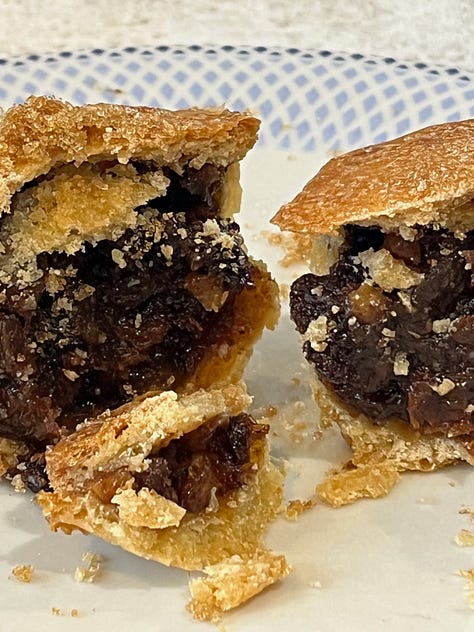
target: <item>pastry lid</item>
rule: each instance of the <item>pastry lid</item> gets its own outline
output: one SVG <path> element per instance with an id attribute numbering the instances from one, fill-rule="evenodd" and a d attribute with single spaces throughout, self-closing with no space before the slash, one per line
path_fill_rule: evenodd
<path id="1" fill-rule="evenodd" d="M 321 234 L 337 233 L 339 228 L 345 224 L 378 225 L 391 230 L 402 224 L 408 226 L 435 223 L 457 230 L 465 230 L 473 225 L 474 215 L 470 199 L 474 196 L 474 119 L 431 126 L 387 142 L 358 149 L 330 160 L 290 203 L 283 206 L 271 221 L 285 230 L 304 233 Z"/>

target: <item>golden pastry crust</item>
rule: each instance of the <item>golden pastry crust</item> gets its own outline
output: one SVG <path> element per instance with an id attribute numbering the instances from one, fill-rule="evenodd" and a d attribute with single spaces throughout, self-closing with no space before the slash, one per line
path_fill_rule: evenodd
<path id="1" fill-rule="evenodd" d="M 341 469 L 333 472 L 318 486 L 317 491 L 320 497 L 333 506 L 338 507 L 365 497 L 376 498 L 387 494 L 399 479 L 399 473 L 408 470 L 427 472 L 461 461 L 474 465 L 474 458 L 463 442 L 458 439 L 429 435 L 422 435 L 406 422 L 394 420 L 376 424 L 362 413 L 350 411 L 338 397 L 327 389 L 314 375 L 311 380 L 311 384 L 315 399 L 320 409 L 322 424 L 328 428 L 333 422 L 338 425 L 344 438 L 352 449 L 351 462 Z"/>
<path id="2" fill-rule="evenodd" d="M 259 122 L 249 114 L 232 112 L 218 108 L 172 111 L 155 108 L 106 104 L 102 103 L 75 107 L 69 103 L 48 97 L 30 97 L 25 103 L 11 108 L 0 118 L 0 210 L 7 212 L 11 196 L 25 184 L 57 167 L 70 163 L 78 166 L 83 163 L 114 159 L 122 165 L 132 160 L 153 161 L 158 165 L 169 165 L 178 168 L 185 164 L 198 168 L 207 163 L 225 166 L 239 161 L 255 143 Z"/>
<path id="3" fill-rule="evenodd" d="M 11 107 L 0 119 L 0 213 L 12 213 L 2 225 L 2 239 L 9 243 L 9 256 L 0 254 L 0 281 L 9 285 L 11 275 L 23 267 L 22 278 L 27 284 L 36 277 L 35 257 L 42 252 L 62 251 L 71 254 L 79 250 L 85 242 L 96 243 L 102 239 L 117 239 L 126 229 L 135 227 L 138 219 L 134 209 L 165 193 L 169 182 L 162 169 L 167 166 L 179 174 L 185 166 L 200 169 L 205 163 L 225 168 L 218 193 L 220 217 L 229 217 L 240 208 L 239 161 L 256 142 L 259 121 L 250 115 L 216 108 L 174 111 L 152 108 L 105 104 L 78 106 L 47 97 L 30 97 L 24 104 Z M 141 173 L 136 167 L 136 163 L 152 165 L 150 173 Z M 34 182 L 34 186 L 22 190 L 23 185 Z"/>
<path id="4" fill-rule="evenodd" d="M 47 468 L 53 492 L 40 492 L 37 498 L 52 529 L 61 529 L 68 534 L 75 529 L 94 534 L 131 552 L 146 558 L 187 569 L 200 569 L 234 555 L 251 555 L 260 548 L 263 533 L 268 522 L 274 518 L 280 506 L 282 497 L 282 475 L 269 461 L 265 446 L 261 445 L 253 455 L 254 471 L 244 486 L 221 499 L 215 499 L 204 512 L 194 514 L 185 511 L 175 503 L 145 488 L 137 494 L 132 488 L 133 474 L 146 468 L 146 458 L 174 439 L 197 428 L 219 414 L 237 415 L 248 405 L 249 399 L 242 385 L 238 384 L 215 390 L 202 390 L 180 397 L 173 392 L 165 392 L 125 406 L 116 411 L 106 413 L 83 425 L 77 432 L 61 441 L 46 453 Z"/>
<path id="5" fill-rule="evenodd" d="M 113 411 L 107 411 L 82 425 L 76 432 L 62 440 L 46 453 L 49 480 L 54 490 L 61 490 L 84 485 L 100 472 L 115 472 L 124 467 L 139 472 L 146 458 L 152 450 L 156 451 L 165 446 L 171 441 L 197 428 L 207 420 L 221 413 L 235 416 L 250 404 L 250 399 L 242 385 L 236 384 L 221 390 L 206 391 L 202 390 L 180 398 L 173 390 L 135 400 Z"/>
<path id="6" fill-rule="evenodd" d="M 289 204 L 284 205 L 272 219 L 281 229 L 314 234 L 336 234 L 343 224 L 371 225 L 376 224 L 389 230 L 404 225 L 438 223 L 451 229 L 463 230 L 474 223 L 474 208 L 471 202 L 474 189 L 474 165 L 472 158 L 474 147 L 474 120 L 435 125 L 387 142 L 355 150 L 330 160 Z"/>
<path id="7" fill-rule="evenodd" d="M 253 597 L 269 586 L 283 578 L 291 572 L 291 568 L 283 556 L 267 550 L 260 550 L 250 557 L 243 557 L 235 555 L 219 563 L 203 569 L 205 576 L 200 578 L 194 579 L 190 582 L 191 601 L 188 605 L 188 609 L 196 619 L 218 622 L 223 612 L 236 607 Z"/>
<path id="8" fill-rule="evenodd" d="M 474 119 L 428 127 L 384 143 L 355 150 L 332 159 L 326 164 L 291 202 L 283 206 L 272 220 L 282 229 L 311 235 L 313 242 L 310 265 L 312 272 L 319 276 L 330 274 L 330 269 L 338 260 L 346 225 L 381 227 L 382 232 L 398 234 L 409 242 L 417 238 L 414 226 L 432 226 L 436 229 L 445 228 L 461 236 L 474 227 L 474 164 L 471 158 L 474 150 Z M 314 376 L 312 385 L 324 425 L 337 424 L 353 451 L 350 464 L 331 474 L 318 488 L 319 495 L 332 505 L 339 506 L 363 497 L 378 497 L 387 493 L 404 470 L 428 471 L 462 460 L 474 465 L 474 458 L 462 439 L 420 433 L 406 421 L 392 420 L 377 424 L 366 416 L 353 410 Z M 398 289 L 401 298 L 404 291 L 419 284 L 425 276 L 393 256 L 384 248 L 359 253 L 359 259 L 368 273 L 369 283 L 388 293 Z M 311 322 L 309 329 L 312 349 L 323 351 L 326 345 L 326 319 L 322 317 Z M 407 371 L 406 358 L 393 370 Z"/>

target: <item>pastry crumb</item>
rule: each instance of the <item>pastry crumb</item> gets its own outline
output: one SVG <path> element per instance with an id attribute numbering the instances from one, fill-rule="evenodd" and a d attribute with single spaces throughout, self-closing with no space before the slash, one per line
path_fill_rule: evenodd
<path id="1" fill-rule="evenodd" d="M 275 417 L 278 413 L 278 409 L 276 406 L 272 405 L 268 405 L 264 410 L 262 415 L 266 418 L 270 418 Z"/>
<path id="2" fill-rule="evenodd" d="M 295 499 L 288 502 L 285 508 L 285 516 L 287 520 L 292 521 L 296 521 L 302 513 L 313 507 L 316 503 L 315 498 L 310 498 L 306 500 Z"/>
<path id="3" fill-rule="evenodd" d="M 295 392 L 295 399 L 285 401 L 278 406 L 272 405 L 258 409 L 258 416 L 267 421 L 270 425 L 272 437 L 296 447 L 305 445 L 308 442 L 313 442 L 315 429 L 315 421 L 312 408 L 304 399 L 296 398 L 299 395 L 304 398 L 307 393 L 299 393 Z M 294 383 L 295 388 L 300 386 L 298 377 Z"/>
<path id="4" fill-rule="evenodd" d="M 467 570 L 459 570 L 458 573 L 459 575 L 467 580 L 465 585 L 466 601 L 468 605 L 471 609 L 474 609 L 474 568 Z"/>
<path id="5" fill-rule="evenodd" d="M 309 582 L 308 586 L 312 588 L 321 589 L 322 587 L 322 583 L 318 580 L 313 581 Z"/>
<path id="6" fill-rule="evenodd" d="M 355 467 L 351 464 L 341 470 L 335 470 L 321 483 L 316 488 L 317 493 L 325 502 L 334 507 L 339 507 L 352 503 L 361 498 L 377 498 L 385 496 L 399 480 L 400 474 L 395 464 L 388 461 L 378 463 L 373 463 L 366 465 L 359 465 Z"/>
<path id="7" fill-rule="evenodd" d="M 279 286 L 279 291 L 280 299 L 285 301 L 288 300 L 290 292 L 290 286 L 286 283 L 280 283 Z"/>
<path id="8" fill-rule="evenodd" d="M 26 487 L 24 482 L 20 473 L 19 473 L 12 477 L 11 482 L 12 487 L 14 488 L 15 492 L 20 493 L 25 493 L 26 491 Z"/>
<path id="9" fill-rule="evenodd" d="M 217 624 L 221 619 L 222 613 L 240 605 L 259 593 L 267 587 L 285 577 L 292 571 L 283 556 L 267 550 L 260 550 L 250 557 L 243 557 L 235 555 L 203 570 L 205 576 L 191 581 L 189 585 L 192 599 L 186 607 L 196 619 L 212 621 Z"/>
<path id="10" fill-rule="evenodd" d="M 76 608 L 72 608 L 69 613 L 57 607 L 51 607 L 51 612 L 53 616 L 71 616 L 72 618 L 76 618 L 79 616 L 79 612 Z"/>
<path id="11" fill-rule="evenodd" d="M 371 248 L 358 254 L 363 266 L 367 269 L 370 277 L 379 287 L 388 292 L 392 292 L 394 289 L 401 290 L 405 290 L 420 284 L 424 277 L 424 273 L 419 273 L 413 270 L 402 261 L 393 257 L 391 253 L 384 248 L 375 251 Z"/>
<path id="12" fill-rule="evenodd" d="M 283 429 L 288 432 L 290 440 L 294 445 L 299 445 L 303 443 L 308 436 L 308 423 L 300 419 L 300 415 L 304 412 L 305 406 L 304 402 L 300 401 L 293 402 L 293 411 L 290 411 L 292 418 L 283 420 Z"/>
<path id="13" fill-rule="evenodd" d="M 421 505 L 431 505 L 435 504 L 432 498 L 423 497 L 419 497 L 416 502 Z"/>
<path id="14" fill-rule="evenodd" d="M 316 441 L 321 441 L 324 435 L 323 429 L 319 428 L 315 430 L 313 434 L 313 439 Z"/>
<path id="15" fill-rule="evenodd" d="M 459 570 L 458 574 L 466 579 L 467 581 L 465 585 L 466 601 L 470 608 L 474 610 L 474 567 L 467 570 Z M 455 543 L 461 547 L 470 547 L 474 546 L 474 531 L 470 529 L 461 529 L 455 538 Z M 473 524 L 474 522 L 474 508 L 469 506 L 464 506 L 458 511 L 462 515 L 467 515 Z"/>
<path id="16" fill-rule="evenodd" d="M 458 546 L 465 547 L 470 547 L 474 546 L 474 531 L 470 529 L 465 528 L 460 530 L 460 531 L 455 538 L 455 541 Z M 459 510 L 459 514 L 469 516 L 472 524 L 474 524 L 474 508 L 472 507 L 464 506 Z"/>
<path id="17" fill-rule="evenodd" d="M 463 547 L 470 547 L 474 546 L 474 531 L 467 529 L 461 529 L 455 539 L 456 544 Z"/>
<path id="18" fill-rule="evenodd" d="M 91 552 L 87 552 L 82 555 L 82 560 L 86 563 L 86 567 L 80 566 L 76 567 L 74 575 L 75 581 L 80 582 L 90 583 L 94 582 L 100 572 L 103 559 L 101 555 Z"/>
<path id="19" fill-rule="evenodd" d="M 19 581 L 23 583 L 30 583 L 32 579 L 34 572 L 34 567 L 31 565 L 25 565 L 17 565 L 13 568 L 11 572 L 13 577 L 14 577 Z"/>

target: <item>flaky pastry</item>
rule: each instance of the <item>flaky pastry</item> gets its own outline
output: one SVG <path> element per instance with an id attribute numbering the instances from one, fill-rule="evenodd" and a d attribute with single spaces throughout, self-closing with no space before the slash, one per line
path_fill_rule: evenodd
<path id="1" fill-rule="evenodd" d="M 462 459 L 474 465 L 474 304 L 473 300 L 474 226 L 474 120 L 429 127 L 388 142 L 352 151 L 329 161 L 293 201 L 281 208 L 273 220 L 283 229 L 313 236 L 311 271 L 293 283 L 290 298 L 292 317 L 302 337 L 304 353 L 314 369 L 314 392 L 326 425 L 336 422 L 353 449 L 352 464 L 321 485 L 320 492 L 329 502 L 340 505 L 362 496 L 381 496 L 398 480 L 398 472 L 408 469 L 427 471 Z"/>
<path id="2" fill-rule="evenodd" d="M 42 491 L 36 496 L 52 528 L 69 533 L 75 530 L 92 533 L 137 555 L 190 570 L 214 564 L 234 555 L 250 555 L 261 548 L 262 535 L 268 522 L 275 517 L 281 503 L 282 474 L 267 460 L 266 429 L 243 412 L 250 400 L 242 385 L 236 384 L 213 390 L 201 389 L 191 394 L 179 396 L 174 391 L 167 391 L 102 415 L 82 425 L 76 432 L 60 441 L 45 453 L 51 491 Z"/>

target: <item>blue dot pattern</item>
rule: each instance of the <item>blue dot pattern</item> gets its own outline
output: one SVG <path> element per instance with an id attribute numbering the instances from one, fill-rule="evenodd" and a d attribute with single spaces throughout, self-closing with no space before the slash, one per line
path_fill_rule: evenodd
<path id="1" fill-rule="evenodd" d="M 86 51 L 64 51 L 54 55 L 31 55 L 0 60 L 0 105 L 4 108 L 23 101 L 31 94 L 53 95 L 75 103 L 102 102 L 148 105 L 173 109 L 197 106 L 224 106 L 236 110 L 249 110 L 263 120 L 259 144 L 293 151 L 312 151 L 319 148 L 331 151 L 345 151 L 364 144 L 383 141 L 427 125 L 474 116 L 474 77 L 453 68 L 416 63 L 403 63 L 393 59 L 353 54 L 258 47 L 182 47 L 158 46 Z"/>

